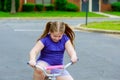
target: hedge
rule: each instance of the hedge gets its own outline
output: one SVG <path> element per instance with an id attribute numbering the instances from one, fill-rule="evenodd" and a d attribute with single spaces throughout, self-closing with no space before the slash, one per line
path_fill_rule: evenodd
<path id="1" fill-rule="evenodd" d="M 74 5 L 76 4 L 71 3 L 67 3 L 66 7 L 65 5 L 66 11 L 75 11 L 75 12 L 79 10 L 78 6 Z"/>
<path id="2" fill-rule="evenodd" d="M 42 4 L 36 4 L 35 7 L 37 11 L 42 11 L 44 7 L 44 5 Z"/>
<path id="3" fill-rule="evenodd" d="M 120 11 L 120 2 L 116 2 L 111 4 L 113 12 L 114 11 Z"/>
<path id="4" fill-rule="evenodd" d="M 48 4 L 46 5 L 45 6 L 45 10 L 48 11 L 54 11 L 54 5 L 52 4 Z"/>
<path id="5" fill-rule="evenodd" d="M 29 12 L 34 11 L 35 5 L 32 3 L 26 3 L 28 4 L 23 4 L 23 6 L 22 11 L 27 12 Z"/>
<path id="6" fill-rule="evenodd" d="M 67 3 L 67 0 L 55 0 L 55 6 L 56 10 L 61 11 L 65 11 L 65 7 Z"/>

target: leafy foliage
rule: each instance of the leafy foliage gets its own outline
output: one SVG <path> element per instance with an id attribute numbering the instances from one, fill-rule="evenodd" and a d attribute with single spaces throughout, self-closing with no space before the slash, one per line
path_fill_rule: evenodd
<path id="1" fill-rule="evenodd" d="M 61 11 L 65 11 L 65 7 L 67 3 L 67 0 L 55 0 L 55 6 L 56 10 Z"/>
<path id="2" fill-rule="evenodd" d="M 116 2 L 111 4 L 112 6 L 113 11 L 120 11 L 120 2 Z"/>
<path id="3" fill-rule="evenodd" d="M 47 4 L 49 5 L 45 5 L 46 12 L 47 11 L 53 11 L 54 9 L 54 5 L 52 4 Z"/>
<path id="4" fill-rule="evenodd" d="M 44 7 L 44 5 L 42 4 L 36 4 L 35 7 L 37 10 L 38 11 L 42 11 Z"/>
<path id="5" fill-rule="evenodd" d="M 77 8 L 79 7 L 74 4 L 72 3 L 67 3 L 66 7 L 66 11 L 78 11 L 79 8 Z"/>
<path id="6" fill-rule="evenodd" d="M 11 8 L 11 0 L 6 0 L 5 3 L 5 11 L 10 12 Z M 15 3 L 16 11 L 18 11 L 19 5 L 19 0 L 15 0 Z"/>
<path id="7" fill-rule="evenodd" d="M 23 11 L 25 12 L 29 12 L 34 11 L 35 5 L 31 3 L 26 3 L 28 4 L 23 4 Z"/>

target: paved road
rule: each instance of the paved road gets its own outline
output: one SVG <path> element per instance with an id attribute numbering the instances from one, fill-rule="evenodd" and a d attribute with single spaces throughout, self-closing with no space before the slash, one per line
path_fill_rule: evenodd
<path id="1" fill-rule="evenodd" d="M 46 22 L 50 21 L 50 19 L 36 20 L 20 20 L 12 19 L 14 20 L 9 19 L 7 20 L 3 19 L 1 20 L 0 21 L 0 58 L 0 80 L 32 80 L 32 71 L 33 71 L 30 67 L 26 65 L 26 63 L 28 60 L 28 54 L 31 49 L 35 43 L 36 39 L 41 33 L 43 30 L 44 26 Z M 74 80 L 120 80 L 120 62 L 119 64 L 120 58 L 120 53 L 119 55 L 120 49 L 119 50 L 120 44 L 120 38 L 112 37 L 101 33 L 94 33 L 78 31 L 75 31 L 76 35 L 75 43 L 76 45 L 76 50 L 78 54 L 79 60 L 79 62 L 75 65 L 72 66 L 68 69 L 73 77 L 76 79 Z M 62 19 L 59 21 L 63 21 L 68 23 L 71 25 L 75 25 L 79 24 L 84 23 L 84 20 L 82 19 Z M 108 19 L 104 19 L 100 18 L 102 19 L 89 19 L 89 21 L 96 21 L 96 20 L 100 21 L 105 20 L 110 20 Z M 67 55 L 65 55 L 65 61 L 66 63 L 69 62 L 69 59 Z M 120 20 L 118 19 L 111 19 L 114 20 Z"/>

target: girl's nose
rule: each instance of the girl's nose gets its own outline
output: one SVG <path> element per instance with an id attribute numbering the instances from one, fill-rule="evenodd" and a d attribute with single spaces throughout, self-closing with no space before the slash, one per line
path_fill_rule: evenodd
<path id="1" fill-rule="evenodd" d="M 56 37 L 56 40 L 60 40 L 60 38 L 58 37 Z"/>

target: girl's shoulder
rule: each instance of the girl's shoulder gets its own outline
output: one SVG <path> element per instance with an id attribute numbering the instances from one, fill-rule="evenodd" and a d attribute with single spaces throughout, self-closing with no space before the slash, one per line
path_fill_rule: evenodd
<path id="1" fill-rule="evenodd" d="M 39 40 L 43 43 L 46 43 L 44 42 L 49 41 L 50 37 L 49 33 L 47 36 Z"/>
<path id="2" fill-rule="evenodd" d="M 69 37 L 65 34 L 64 33 L 62 38 L 64 41 L 68 41 L 69 39 Z"/>
<path id="3" fill-rule="evenodd" d="M 63 34 L 63 38 L 70 38 L 65 34 Z"/>
<path id="4" fill-rule="evenodd" d="M 45 39 L 47 39 L 51 36 L 48 34 L 43 38 L 40 40 Z"/>

